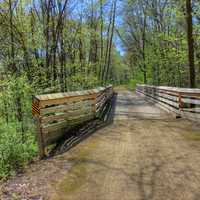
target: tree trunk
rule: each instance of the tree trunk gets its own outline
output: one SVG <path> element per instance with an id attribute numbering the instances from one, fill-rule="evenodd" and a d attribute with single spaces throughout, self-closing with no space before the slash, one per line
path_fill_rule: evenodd
<path id="1" fill-rule="evenodd" d="M 187 28 L 187 32 L 188 48 L 188 58 L 189 64 L 190 80 L 190 86 L 191 88 L 195 88 L 196 87 L 195 72 L 194 55 L 194 47 L 193 30 L 193 26 L 192 13 L 192 9 L 191 0 L 186 0 L 186 6 Z"/>
<path id="2" fill-rule="evenodd" d="M 9 0 L 9 9 L 10 19 L 9 17 L 10 23 L 10 34 L 11 50 L 11 60 L 10 69 L 12 73 L 16 73 L 17 71 L 17 69 L 15 61 L 15 53 L 14 44 L 14 40 L 13 25 L 13 13 L 12 6 L 12 2 L 13 1 Z"/>
<path id="3" fill-rule="evenodd" d="M 102 0 L 100 0 L 100 22 L 101 20 L 100 31 L 101 32 L 100 35 L 101 40 L 100 43 L 100 62 L 99 75 L 99 79 L 101 79 L 102 67 L 103 62 L 104 50 L 103 35 L 103 29 L 104 25 L 103 18 L 103 4 Z"/>
<path id="4" fill-rule="evenodd" d="M 144 17 L 143 31 L 142 38 L 142 50 L 143 64 L 143 69 L 144 83 L 145 85 L 147 82 L 147 76 L 146 61 L 146 56 L 145 52 L 146 44 L 146 14 Z"/>
<path id="5" fill-rule="evenodd" d="M 108 58 L 107 68 L 105 76 L 105 83 L 107 82 L 108 78 L 109 71 L 111 62 L 111 58 L 112 44 L 114 32 L 115 23 L 116 11 L 117 4 L 117 0 L 114 1 L 113 10 L 112 25 L 112 27 L 110 41 L 109 45 Z"/>

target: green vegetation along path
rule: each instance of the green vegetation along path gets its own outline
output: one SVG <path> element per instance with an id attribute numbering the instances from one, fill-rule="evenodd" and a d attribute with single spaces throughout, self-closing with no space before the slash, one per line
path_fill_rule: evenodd
<path id="1" fill-rule="evenodd" d="M 100 130 L 69 151 L 63 154 L 50 159 L 34 163 L 22 174 L 10 180 L 2 186 L 1 192 L 2 199 L 34 199 L 67 200 L 181 200 L 196 200 L 200 199 L 200 130 L 198 125 L 183 119 L 176 119 L 168 113 L 159 109 L 152 104 L 147 103 L 143 97 L 139 97 L 128 91 L 121 91 L 118 96 L 114 123 Z"/>

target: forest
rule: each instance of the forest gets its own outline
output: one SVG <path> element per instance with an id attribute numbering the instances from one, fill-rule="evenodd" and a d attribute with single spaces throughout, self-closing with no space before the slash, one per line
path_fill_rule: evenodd
<path id="1" fill-rule="evenodd" d="M 196 88 L 200 87 L 200 2 L 196 0 L 79 0 L 0 0 L 0 7 L 0 179 L 4 179 L 20 170 L 36 157 L 38 151 L 35 139 L 34 128 L 31 109 L 32 95 L 71 91 L 88 89 L 110 84 L 117 86 L 123 86 L 133 90 L 137 83 L 157 85 Z"/>

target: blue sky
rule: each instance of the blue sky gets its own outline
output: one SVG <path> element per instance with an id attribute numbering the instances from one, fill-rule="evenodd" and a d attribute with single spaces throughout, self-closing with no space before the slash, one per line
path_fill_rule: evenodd
<path id="1" fill-rule="evenodd" d="M 80 17 L 80 13 L 84 14 L 89 6 L 91 5 L 91 0 L 69 0 L 68 6 L 70 5 L 70 8 L 67 9 L 72 10 L 72 14 L 71 17 L 79 19 Z M 117 5 L 116 22 L 116 28 L 120 27 L 122 25 L 123 21 L 121 14 L 122 10 L 122 1 L 118 0 Z M 115 32 L 114 38 L 114 42 L 118 51 L 119 51 L 121 55 L 124 55 L 124 51 L 123 51 L 120 38 L 118 37 L 116 33 Z M 107 23 L 110 9 L 110 6 L 112 2 L 111 0 L 107 0 L 107 2 L 104 7 L 104 15 L 105 23 Z M 40 0 L 33 0 L 35 7 L 39 9 L 38 5 Z M 26 5 L 27 10 L 30 10 L 32 6 L 30 3 L 27 3 L 27 7 Z M 93 0 L 94 2 L 97 0 Z M 64 0 L 63 1 L 64 3 Z"/>

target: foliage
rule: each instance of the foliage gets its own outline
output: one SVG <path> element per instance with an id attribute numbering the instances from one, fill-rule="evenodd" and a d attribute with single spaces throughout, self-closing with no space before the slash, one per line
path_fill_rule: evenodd
<path id="1" fill-rule="evenodd" d="M 37 147 L 32 132 L 29 130 L 26 134 L 25 142 L 23 144 L 22 141 L 22 135 L 16 130 L 20 129 L 21 124 L 13 122 L 14 123 L 5 124 L 5 122 L 1 120 L 0 123 L 0 133 L 1 131 L 0 138 L 0 179 L 9 175 L 13 175 L 14 174 L 16 170 L 23 169 L 23 168 L 37 153 Z"/>
<path id="2" fill-rule="evenodd" d="M 33 125 L 31 117 L 31 98 L 32 90 L 31 85 L 28 84 L 26 77 L 20 76 L 22 77 L 13 77 L 7 80 L 1 81 L 0 104 L 0 111 L 2 114 L 0 118 L 0 165 L 0 178 L 2 178 L 12 174 L 17 170 L 21 169 L 36 155 L 37 151 L 37 147 L 35 139 L 33 132 Z"/>
<path id="3" fill-rule="evenodd" d="M 137 74 L 140 73 L 143 77 L 143 81 L 149 84 L 185 87 L 190 87 L 190 77 L 189 70 L 188 53 L 186 15 L 186 1 L 173 1 L 164 0 L 160 1 L 152 0 L 148 1 L 142 0 L 137 0 L 131 1 L 127 0 L 123 2 L 123 20 L 125 23 L 119 28 L 125 51 L 126 61 L 131 69 L 135 80 L 137 80 Z M 200 82 L 199 63 L 200 59 L 199 54 L 199 16 L 199 1 L 193 0 L 193 20 L 195 51 L 195 58 L 196 72 L 197 86 L 200 86 Z"/>

